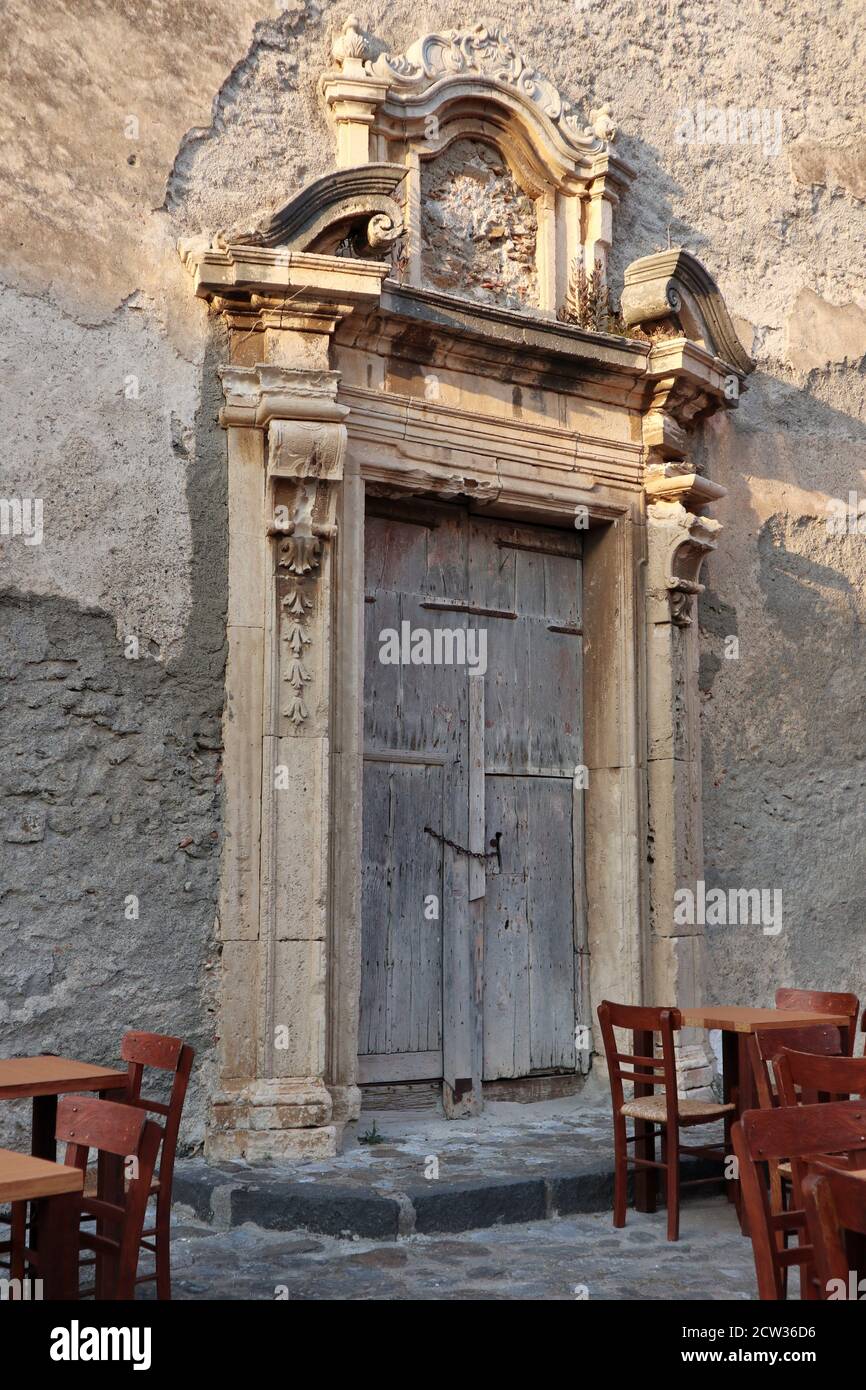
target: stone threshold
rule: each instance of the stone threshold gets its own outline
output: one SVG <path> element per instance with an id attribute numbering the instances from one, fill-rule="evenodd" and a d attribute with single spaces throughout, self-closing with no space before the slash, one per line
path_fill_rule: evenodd
<path id="1" fill-rule="evenodd" d="M 174 1203 L 191 1208 L 197 1217 L 223 1230 L 249 1223 L 265 1229 L 283 1231 L 300 1230 L 329 1236 L 389 1240 L 414 1234 L 454 1234 L 477 1229 L 612 1210 L 614 1172 L 609 1109 L 568 1104 L 565 1114 L 562 1105 L 490 1107 L 504 1114 L 463 1123 L 377 1115 L 384 1143 L 364 1146 L 357 1137 L 373 1120 L 366 1112 L 342 1154 L 331 1160 L 266 1163 L 254 1166 L 236 1162 L 213 1165 L 201 1159 L 178 1160 L 175 1172 Z M 708 1159 L 682 1158 L 682 1178 L 713 1176 L 720 1167 Z M 683 1191 L 684 1200 L 716 1190 L 709 1184 Z M 706 1133 L 699 1142 L 711 1142 L 722 1136 Z M 436 1160 L 439 1176 L 427 1177 Z M 659 1190 L 659 1211 L 665 1205 Z"/>

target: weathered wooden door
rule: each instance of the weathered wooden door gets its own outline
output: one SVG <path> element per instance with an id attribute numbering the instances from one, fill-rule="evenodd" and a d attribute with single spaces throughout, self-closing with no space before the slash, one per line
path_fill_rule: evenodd
<path id="1" fill-rule="evenodd" d="M 581 762 L 580 540 L 577 534 L 475 516 L 455 505 L 376 503 L 367 516 L 365 631 L 365 742 L 360 1081 L 445 1080 L 456 1095 L 488 1079 L 575 1068 L 577 929 L 581 902 L 582 830 L 574 777 Z"/>

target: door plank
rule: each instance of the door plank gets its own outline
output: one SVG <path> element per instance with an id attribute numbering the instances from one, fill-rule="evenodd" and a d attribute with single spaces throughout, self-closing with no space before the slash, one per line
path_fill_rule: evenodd
<path id="1" fill-rule="evenodd" d="M 502 874 L 489 876 L 485 901 L 484 1079 L 524 1075 L 537 1070 L 575 1067 L 574 1029 L 575 1023 L 574 885 L 573 868 L 573 789 L 571 780 L 501 776 L 487 776 L 487 838 L 502 830 Z"/>
<path id="2" fill-rule="evenodd" d="M 442 1051 L 442 852 L 440 843 L 422 830 L 425 824 L 441 825 L 443 767 L 364 760 L 365 799 L 362 901 L 362 976 L 359 1051 L 363 1056 Z M 438 918 L 425 917 L 425 898 L 437 898 Z"/>

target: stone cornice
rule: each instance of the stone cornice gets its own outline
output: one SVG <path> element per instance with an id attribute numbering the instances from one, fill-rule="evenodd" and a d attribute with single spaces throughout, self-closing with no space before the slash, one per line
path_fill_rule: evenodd
<path id="1" fill-rule="evenodd" d="M 370 446 L 371 453 L 383 446 L 391 453 L 422 462 L 446 456 L 456 460 L 489 460 L 488 466 L 523 466 L 530 460 L 532 469 L 550 469 L 569 476 L 569 484 L 588 490 L 600 483 L 639 487 L 642 481 L 642 445 L 546 424 L 539 424 L 423 400 L 394 392 L 383 393 L 343 384 L 339 396 L 349 407 L 347 423 L 351 440 Z"/>
<path id="2" fill-rule="evenodd" d="M 196 295 L 212 302 L 217 309 L 229 311 L 293 313 L 303 316 L 306 307 L 316 317 L 335 322 L 357 304 L 377 302 L 389 266 L 382 262 L 250 245 L 222 246 L 202 244 L 205 239 L 193 239 L 180 244 L 180 254 L 193 279 Z"/>

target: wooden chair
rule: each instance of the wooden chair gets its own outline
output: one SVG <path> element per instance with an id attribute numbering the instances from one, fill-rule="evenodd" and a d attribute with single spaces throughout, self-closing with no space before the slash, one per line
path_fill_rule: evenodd
<path id="1" fill-rule="evenodd" d="M 628 1170 L 629 1162 L 639 1171 L 648 1169 L 651 1175 L 651 1209 L 654 1209 L 654 1173 L 661 1168 L 666 1174 L 667 1218 L 667 1239 L 676 1242 L 679 1232 L 679 1187 L 720 1181 L 716 1178 L 691 1179 L 681 1184 L 679 1162 L 681 1152 L 724 1158 L 723 1145 L 696 1145 L 680 1148 L 679 1129 L 716 1122 L 734 1109 L 734 1105 L 678 1098 L 673 1034 L 682 1027 L 679 1010 L 623 1005 L 603 1000 L 597 1009 L 604 1043 L 612 1097 L 615 1157 L 614 1227 L 623 1227 L 626 1220 Z M 633 1036 L 631 1052 L 620 1052 L 616 1040 L 616 1028 L 630 1030 Z M 655 1161 L 655 1126 L 661 1131 L 661 1162 Z M 634 1099 L 626 1101 L 622 1082 L 634 1083 Z M 636 1132 L 628 1138 L 625 1119 L 634 1119 Z M 655 1034 L 661 1037 L 661 1056 L 655 1056 Z M 642 1150 L 630 1157 L 627 1149 L 630 1142 Z M 655 1087 L 663 1088 L 663 1095 L 652 1094 Z M 622 1070 L 623 1063 L 631 1066 L 631 1070 Z"/>
<path id="2" fill-rule="evenodd" d="M 849 1019 L 843 1050 L 849 1055 L 853 1055 L 856 1030 L 860 1009 L 858 997 L 851 993 L 839 993 L 823 991 L 780 988 L 775 993 L 775 1004 L 778 1009 L 806 1010 L 834 1014 L 846 1014 Z"/>
<path id="3" fill-rule="evenodd" d="M 130 1170 L 124 1201 L 118 1204 L 99 1197 L 89 1199 L 95 1214 L 117 1232 L 116 1236 L 79 1230 L 79 1251 L 93 1251 L 98 1261 L 108 1262 L 113 1275 L 105 1284 L 104 1296 L 118 1301 L 134 1298 L 139 1250 L 156 1159 L 162 1137 L 161 1127 L 127 1105 L 80 1095 L 70 1095 L 58 1100 L 56 1139 L 67 1144 L 64 1163 L 86 1173 L 90 1149 L 121 1162 Z M 25 1262 L 39 1271 L 38 1230 L 31 1221 L 31 1241 L 36 1235 L 37 1245 L 24 1251 Z"/>
<path id="4" fill-rule="evenodd" d="M 831 1025 L 778 1029 L 757 1029 L 748 1036 L 747 1047 L 754 1077 L 756 1095 L 761 1109 L 769 1109 L 778 1102 L 770 1067 L 773 1058 L 785 1047 L 799 1052 L 838 1057 L 842 1055 L 842 1042 L 839 1028 Z"/>
<path id="5" fill-rule="evenodd" d="M 866 1098 L 866 1057 L 821 1056 L 783 1046 L 773 1058 L 773 1067 L 776 1074 L 780 1104 L 787 1106 L 801 1104 L 811 1105 L 860 1097 Z"/>
<path id="6" fill-rule="evenodd" d="M 863 1250 L 866 1237 L 866 1176 L 847 1172 L 820 1164 L 811 1165 L 802 1183 L 807 1232 L 814 1252 L 814 1262 L 819 1296 L 822 1300 L 860 1298 L 860 1282 L 864 1274 Z M 850 1284 L 852 1273 L 854 1277 L 854 1289 Z"/>
<path id="7" fill-rule="evenodd" d="M 128 1063 L 129 1082 L 122 1103 L 164 1117 L 162 1145 L 156 1177 L 152 1184 L 150 1195 L 156 1197 L 156 1224 L 142 1232 L 141 1246 L 155 1256 L 155 1271 L 138 1277 L 137 1283 L 156 1281 L 158 1300 L 171 1299 L 170 1226 L 173 1174 L 180 1123 L 195 1051 L 179 1038 L 142 1032 L 128 1032 L 121 1041 L 121 1058 Z M 141 1096 L 145 1066 L 174 1073 L 168 1103 Z M 89 1198 L 85 1196 L 82 1208 L 87 1215 L 92 1215 Z"/>
<path id="8" fill-rule="evenodd" d="M 812 1278 L 812 1249 L 805 1237 L 802 1183 L 805 1174 L 804 1159 L 836 1155 L 851 1168 L 866 1165 L 866 1106 L 857 1100 L 814 1105 L 779 1106 L 773 1109 L 747 1111 L 733 1127 L 732 1137 L 755 1262 L 759 1299 L 779 1301 L 785 1298 L 787 1268 L 800 1266 L 802 1297 L 814 1297 Z M 793 1193 L 791 1210 L 776 1212 L 771 1211 L 768 1187 L 759 1166 L 784 1159 L 791 1160 Z M 778 1239 L 780 1231 L 784 1236 L 795 1233 L 799 1244 L 791 1249 Z"/>

